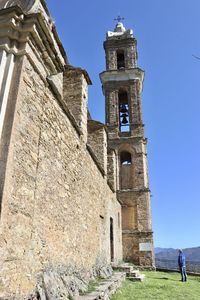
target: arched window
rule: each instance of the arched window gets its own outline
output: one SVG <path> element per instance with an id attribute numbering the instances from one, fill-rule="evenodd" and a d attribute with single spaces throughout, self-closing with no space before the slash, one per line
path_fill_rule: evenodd
<path id="1" fill-rule="evenodd" d="M 119 176 L 120 182 L 120 189 L 122 189 L 124 190 L 133 188 L 133 172 L 132 157 L 131 153 L 127 152 L 128 151 L 124 151 L 120 153 L 120 172 Z"/>
<path id="2" fill-rule="evenodd" d="M 121 69 L 125 68 L 125 61 L 124 50 L 117 50 L 117 69 Z"/>
<path id="3" fill-rule="evenodd" d="M 120 157 L 120 159 L 121 165 L 130 165 L 132 163 L 131 154 L 132 153 L 127 152 L 123 151 L 125 152 L 121 152 Z"/>
<path id="4" fill-rule="evenodd" d="M 128 100 L 128 96 L 127 91 L 124 90 L 120 90 L 118 94 L 119 104 L 119 119 L 120 131 L 122 132 L 126 132 L 130 131 L 129 111 Z"/>

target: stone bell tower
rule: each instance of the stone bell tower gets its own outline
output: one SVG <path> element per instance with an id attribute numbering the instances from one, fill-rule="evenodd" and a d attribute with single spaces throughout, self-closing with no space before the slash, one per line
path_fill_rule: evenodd
<path id="1" fill-rule="evenodd" d="M 150 200 L 150 194 L 148 178 L 147 155 L 146 147 L 147 145 L 147 140 L 144 136 L 144 125 L 142 120 L 141 103 L 141 94 L 143 86 L 144 71 L 137 67 L 137 42 L 133 35 L 132 30 L 125 30 L 120 18 L 113 32 L 108 31 L 104 47 L 106 55 L 106 71 L 102 72 L 100 75 L 106 102 L 106 123 L 108 131 L 108 145 L 111 149 L 115 149 L 118 156 L 118 166 L 117 189 L 118 199 L 122 206 L 122 226 L 123 248 L 123 257 L 124 261 L 130 261 L 135 264 L 150 267 L 154 266 L 154 260 L 153 239 Z"/>

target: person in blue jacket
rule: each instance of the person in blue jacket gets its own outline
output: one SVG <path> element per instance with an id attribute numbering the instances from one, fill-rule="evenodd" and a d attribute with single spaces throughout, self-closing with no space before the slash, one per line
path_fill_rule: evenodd
<path id="1" fill-rule="evenodd" d="M 187 281 L 186 266 L 186 259 L 184 254 L 182 250 L 180 248 L 179 250 L 178 263 L 181 274 L 181 280 L 182 282 L 186 282 Z"/>

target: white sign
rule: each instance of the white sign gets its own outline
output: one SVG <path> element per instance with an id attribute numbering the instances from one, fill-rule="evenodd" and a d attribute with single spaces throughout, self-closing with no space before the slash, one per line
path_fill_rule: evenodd
<path id="1" fill-rule="evenodd" d="M 140 243 L 139 246 L 139 250 L 142 251 L 152 251 L 152 244 L 150 243 Z"/>

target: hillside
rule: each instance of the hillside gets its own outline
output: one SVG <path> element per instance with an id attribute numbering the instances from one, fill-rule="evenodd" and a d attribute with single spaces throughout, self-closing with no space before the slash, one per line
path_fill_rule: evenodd
<path id="1" fill-rule="evenodd" d="M 178 269 L 178 249 L 168 248 L 155 248 L 155 257 L 156 267 L 159 268 L 164 269 L 170 269 L 170 270 L 174 269 Z M 185 253 L 186 259 L 187 271 L 198 273 L 200 273 L 200 247 L 196 247 L 192 248 L 189 248 L 183 249 L 184 255 Z"/>
<path id="2" fill-rule="evenodd" d="M 177 260 L 178 253 L 178 249 L 168 248 L 155 248 L 155 257 L 158 259 L 176 260 Z M 193 261 L 200 262 L 200 247 L 195 247 L 193 248 L 189 248 L 183 249 L 183 251 L 188 261 Z"/>
<path id="3" fill-rule="evenodd" d="M 155 251 L 155 255 L 157 255 L 159 253 L 164 252 L 162 253 L 167 252 L 175 250 L 176 249 L 170 248 L 163 248 L 157 247 L 153 250 Z"/>

